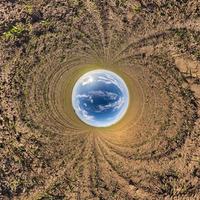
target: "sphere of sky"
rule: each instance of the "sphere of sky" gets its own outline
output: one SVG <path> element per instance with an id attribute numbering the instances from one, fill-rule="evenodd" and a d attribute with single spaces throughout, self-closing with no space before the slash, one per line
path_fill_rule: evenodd
<path id="1" fill-rule="evenodd" d="M 129 104 L 129 92 L 125 82 L 120 76 L 113 72 L 108 70 L 95 70 L 88 72 L 80 77 L 75 84 L 72 93 L 72 105 L 75 112 L 81 121 L 91 126 L 98 127 L 107 127 L 115 124 L 122 119 L 126 112 Z"/>

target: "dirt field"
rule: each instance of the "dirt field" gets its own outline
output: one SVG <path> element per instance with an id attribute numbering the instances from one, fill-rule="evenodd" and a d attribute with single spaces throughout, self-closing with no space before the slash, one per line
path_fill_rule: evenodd
<path id="1" fill-rule="evenodd" d="M 26 200 L 137 200 L 200 200 L 200 54 L 200 0 L 39 0 L 0 0 L 0 199 L 5 200 L 13 199 Z M 131 99 L 130 107 L 125 117 L 115 126 L 108 128 L 92 128 L 79 121 L 71 106 L 71 93 L 74 83 L 81 74 L 96 68 L 102 68 L 109 69 L 121 75 L 126 81 L 129 88 Z"/>

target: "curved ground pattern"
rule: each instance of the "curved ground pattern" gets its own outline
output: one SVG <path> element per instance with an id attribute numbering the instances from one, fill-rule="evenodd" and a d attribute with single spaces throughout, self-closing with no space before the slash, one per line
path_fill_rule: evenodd
<path id="1" fill-rule="evenodd" d="M 0 199 L 38 200 L 87 199 L 96 200 L 171 199 L 196 200 L 200 199 L 200 110 L 199 106 L 200 90 L 200 4 L 199 0 L 88 0 L 0 0 Z M 80 121 L 74 112 L 71 103 L 71 93 L 76 80 L 85 73 L 95 69 L 108 69 L 118 74 L 126 81 L 130 94 L 130 104 L 127 112 L 123 119 L 115 125 L 107 128 L 97 128 L 89 126 Z"/>

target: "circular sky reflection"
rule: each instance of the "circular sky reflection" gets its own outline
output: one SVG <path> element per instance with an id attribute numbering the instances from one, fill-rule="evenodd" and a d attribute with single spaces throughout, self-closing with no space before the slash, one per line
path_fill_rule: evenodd
<path id="1" fill-rule="evenodd" d="M 72 104 L 75 112 L 80 119 L 80 120 L 89 125 L 96 127 L 107 127 L 112 125 L 118 122 L 125 114 L 129 104 L 129 94 L 128 89 L 123 79 L 116 74 L 110 71 L 106 70 L 94 70 L 85 74 L 79 78 L 74 87 L 72 93 Z"/>

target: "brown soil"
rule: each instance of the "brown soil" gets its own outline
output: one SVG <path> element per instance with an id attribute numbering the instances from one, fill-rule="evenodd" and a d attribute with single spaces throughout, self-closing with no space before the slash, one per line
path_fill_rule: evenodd
<path id="1" fill-rule="evenodd" d="M 0 199 L 40 200 L 85 199 L 98 200 L 159 199 L 196 200 L 200 199 L 200 66 L 200 4 L 199 0 L 48 0 L 0 0 Z M 128 113 L 120 123 L 112 127 L 104 129 L 98 129 L 87 126 L 78 120 L 71 107 L 71 91 L 74 83 L 81 74 L 95 68 L 105 68 L 118 72 L 127 82 L 131 95 L 131 103 Z"/>

